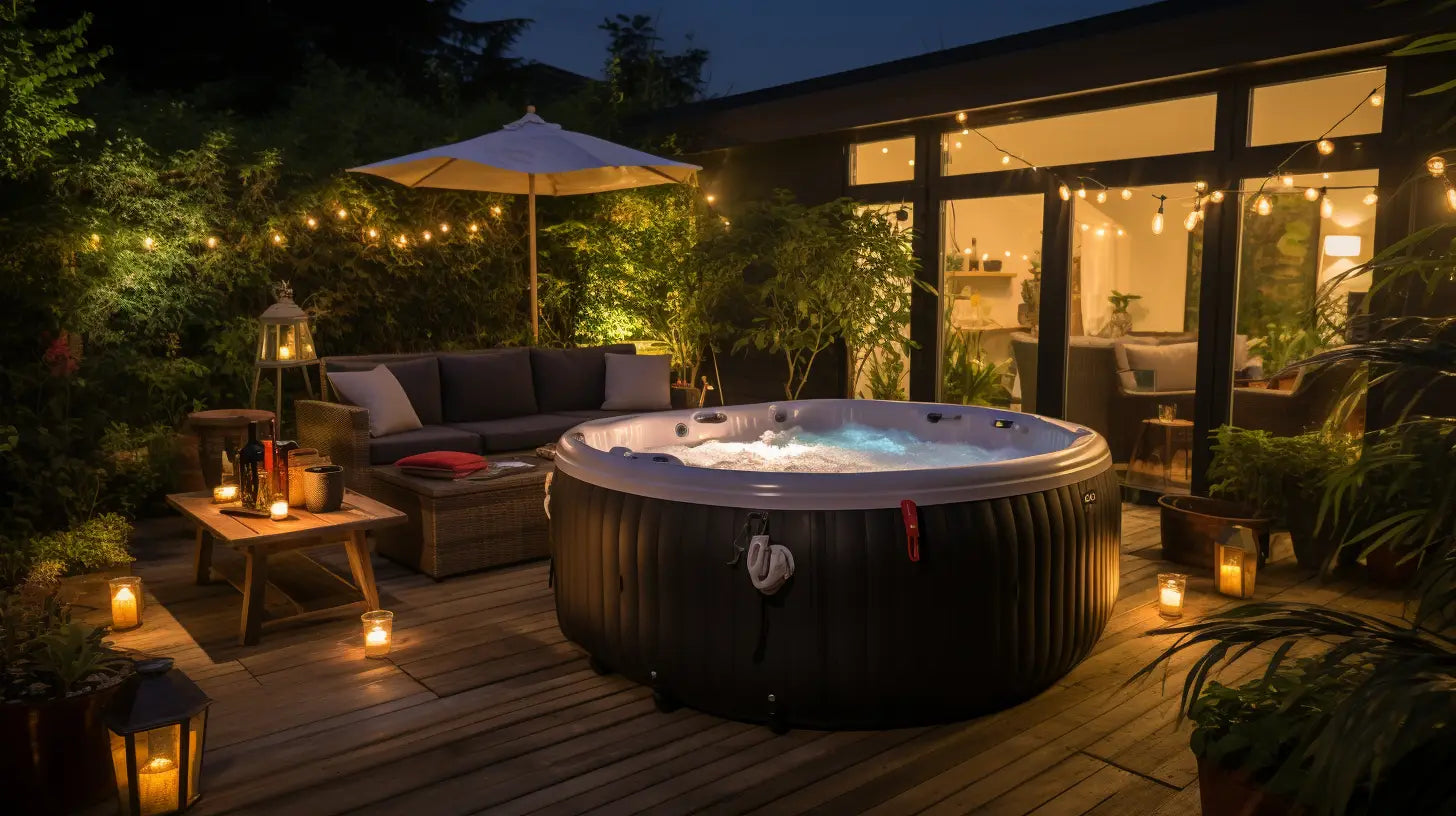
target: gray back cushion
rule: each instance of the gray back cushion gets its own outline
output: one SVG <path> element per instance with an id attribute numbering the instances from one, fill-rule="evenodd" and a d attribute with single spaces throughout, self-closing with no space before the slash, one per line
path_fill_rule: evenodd
<path id="1" fill-rule="evenodd" d="M 624 354 L 636 354 L 633 344 L 618 344 L 608 346 L 576 349 L 558 349 L 530 348 L 530 361 L 535 387 L 536 404 L 541 413 L 575 410 L 601 409 L 604 399 L 606 370 L 605 353 Z"/>
<path id="2" fill-rule="evenodd" d="M 385 355 L 376 357 L 332 358 L 326 360 L 326 372 L 341 372 L 369 371 L 382 363 L 398 380 L 422 424 L 427 425 L 437 425 L 443 423 L 440 371 L 434 356 L 424 356 L 400 359 Z"/>
<path id="3" fill-rule="evenodd" d="M 441 377 L 444 421 L 450 423 L 503 419 L 537 413 L 538 409 L 534 388 L 530 352 L 523 347 L 456 354 L 443 354 L 438 357 Z"/>

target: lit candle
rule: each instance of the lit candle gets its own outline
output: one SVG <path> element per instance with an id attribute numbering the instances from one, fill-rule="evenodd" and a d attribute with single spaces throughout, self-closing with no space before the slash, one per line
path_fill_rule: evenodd
<path id="1" fill-rule="evenodd" d="M 1177 618 L 1182 616 L 1187 576 L 1183 574 L 1171 573 L 1165 573 L 1158 576 L 1159 591 L 1158 604 L 1158 611 L 1161 616 L 1167 618 Z"/>
<path id="2" fill-rule="evenodd" d="M 213 488 L 213 502 L 217 504 L 231 503 L 237 500 L 239 489 L 238 485 L 220 485 Z"/>
<path id="3" fill-rule="evenodd" d="M 138 798 L 141 814 L 174 812 L 178 809 L 179 786 L 180 778 L 179 769 L 175 761 L 165 756 L 154 756 L 137 769 Z"/>
<path id="4" fill-rule="evenodd" d="M 278 348 L 278 358 L 281 360 L 286 360 L 291 359 L 291 350 L 290 346 L 284 345 L 280 345 Z"/>
<path id="5" fill-rule="evenodd" d="M 123 578 L 113 580 L 111 603 L 112 628 L 116 630 L 130 629 L 140 625 L 139 589 L 140 578 Z"/>
<path id="6" fill-rule="evenodd" d="M 1219 581 L 1219 592 L 1226 595 L 1237 597 L 1243 597 L 1242 576 L 1242 566 L 1237 563 L 1226 563 L 1220 564 Z"/>
<path id="7" fill-rule="evenodd" d="M 289 514 L 289 506 L 286 499 L 278 498 L 272 502 L 269 509 L 270 519 L 274 521 L 282 521 L 287 519 Z"/>
<path id="8" fill-rule="evenodd" d="M 364 654 L 366 658 L 381 658 L 387 655 L 391 649 L 393 613 L 386 610 L 374 610 L 361 615 L 364 633 Z"/>

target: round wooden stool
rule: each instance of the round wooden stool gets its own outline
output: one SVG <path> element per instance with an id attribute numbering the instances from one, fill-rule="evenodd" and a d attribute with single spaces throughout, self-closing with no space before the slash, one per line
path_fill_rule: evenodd
<path id="1" fill-rule="evenodd" d="M 198 450 L 199 464 L 205 486 L 209 490 L 221 483 L 221 456 L 225 451 L 231 460 L 246 439 L 248 426 L 253 422 L 263 422 L 272 423 L 275 417 L 272 411 L 253 409 L 216 409 L 189 413 L 187 420 L 188 427 L 198 438 Z"/>

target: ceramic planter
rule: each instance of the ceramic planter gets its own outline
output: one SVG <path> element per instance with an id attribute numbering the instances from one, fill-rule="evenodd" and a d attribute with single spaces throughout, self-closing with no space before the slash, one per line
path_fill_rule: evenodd
<path id="1" fill-rule="evenodd" d="M 115 796 L 115 781 L 108 733 L 103 717 L 109 703 L 125 682 L 120 679 L 111 685 L 90 693 L 38 703 L 0 703 L 0 767 L 5 769 L 7 805 L 18 805 L 17 813 L 54 814 L 67 813 Z"/>

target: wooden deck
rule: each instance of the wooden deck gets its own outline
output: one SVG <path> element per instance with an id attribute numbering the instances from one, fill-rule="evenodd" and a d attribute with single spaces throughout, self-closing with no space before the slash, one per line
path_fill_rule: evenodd
<path id="1" fill-rule="evenodd" d="M 114 637 L 118 645 L 171 657 L 213 697 L 201 800 L 194 813 L 336 814 L 807 813 L 1167 814 L 1185 816 L 1199 812 L 1196 772 L 1184 730 L 1173 727 L 1179 674 L 1170 676 L 1167 696 L 1156 682 L 1124 687 L 1124 680 L 1168 643 L 1142 634 L 1160 623 L 1154 605 L 1154 576 L 1160 569 L 1156 509 L 1128 506 L 1124 515 L 1122 590 L 1112 619 L 1092 655 L 1056 686 L 1027 703 L 997 714 L 953 725 L 874 732 L 771 731 L 686 710 L 657 713 L 646 689 L 616 676 L 598 677 L 557 628 L 543 563 L 434 582 L 374 557 L 383 605 L 397 613 L 395 650 L 389 660 L 364 660 L 356 614 L 274 628 L 258 646 L 239 647 L 236 638 L 241 597 L 227 584 L 192 585 L 191 533 L 180 519 L 149 522 L 139 533 L 137 573 L 144 577 L 148 604 L 143 628 Z M 1396 612 L 1388 596 L 1356 586 L 1326 584 L 1299 571 L 1285 558 L 1260 573 L 1258 596 L 1319 602 L 1362 611 Z M 1206 577 L 1191 580 L 1188 607 L 1191 616 L 1224 605 Z M 347 574 L 341 555 L 330 567 Z"/>

